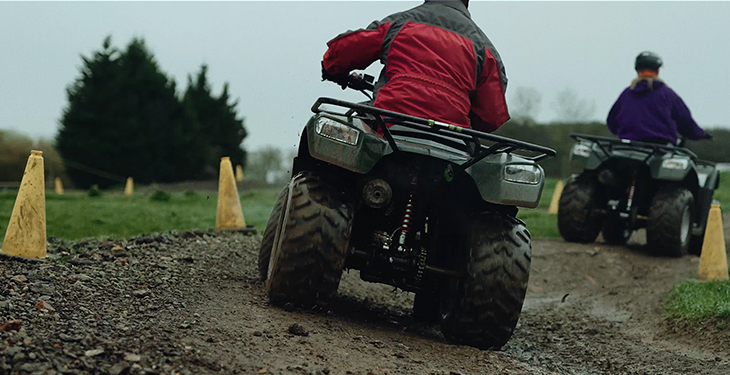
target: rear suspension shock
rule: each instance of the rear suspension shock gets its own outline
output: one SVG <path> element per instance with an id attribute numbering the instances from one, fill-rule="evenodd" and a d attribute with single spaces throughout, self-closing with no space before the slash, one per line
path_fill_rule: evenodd
<path id="1" fill-rule="evenodd" d="M 412 228 L 415 207 L 416 201 L 416 197 L 417 177 L 414 178 L 411 184 L 411 190 L 405 208 L 402 218 L 400 228 L 400 234 L 398 242 L 398 251 L 406 251 L 404 245 L 408 234 Z"/>

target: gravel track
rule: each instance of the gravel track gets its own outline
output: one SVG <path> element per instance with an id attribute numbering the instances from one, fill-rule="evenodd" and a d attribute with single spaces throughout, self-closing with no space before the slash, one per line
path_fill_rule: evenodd
<path id="1" fill-rule="evenodd" d="M 661 314 L 661 301 L 673 284 L 697 274 L 697 258 L 658 258 L 645 254 L 639 237 L 628 247 L 568 244 L 558 240 L 536 240 L 533 244 L 533 268 L 525 306 L 514 337 L 501 351 L 484 351 L 446 343 L 437 328 L 418 324 L 409 317 L 413 296 L 386 286 L 362 282 L 354 270 L 345 274 L 337 297 L 327 305 L 304 311 L 288 311 L 268 305 L 256 267 L 259 236 L 191 231 L 126 239 L 72 243 L 50 239 L 49 259 L 39 262 L 0 259 L 0 374 L 489 374 L 730 374 L 730 341 L 724 335 L 674 333 Z"/>

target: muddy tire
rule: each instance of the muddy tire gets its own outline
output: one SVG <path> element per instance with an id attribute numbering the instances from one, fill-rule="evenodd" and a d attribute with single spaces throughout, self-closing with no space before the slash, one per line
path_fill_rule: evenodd
<path id="1" fill-rule="evenodd" d="M 271 212 L 262 237 L 261 245 L 259 250 L 258 267 L 260 279 L 264 282 L 267 278 L 270 258 L 275 238 L 276 232 L 280 223 L 280 219 L 282 210 L 288 200 L 288 196 L 289 188 L 287 187 L 282 190 L 277 199 Z"/>
<path id="2" fill-rule="evenodd" d="M 594 207 L 596 196 L 596 185 L 594 181 L 588 179 L 578 178 L 570 181 L 565 185 L 559 201 L 558 218 L 558 228 L 563 239 L 569 242 L 590 243 L 595 241 L 601 229 L 601 220 L 592 212 Z"/>
<path id="3" fill-rule="evenodd" d="M 694 204 L 692 194 L 685 188 L 675 186 L 659 190 L 652 199 L 646 231 L 648 246 L 656 253 L 676 257 L 680 257 L 687 254 L 692 236 L 691 233 Z"/>
<path id="4" fill-rule="evenodd" d="M 602 231 L 603 238 L 606 243 L 614 245 L 625 245 L 628 241 L 631 236 L 633 231 L 628 227 L 628 223 L 624 221 L 612 218 L 608 218 L 604 220 Z"/>
<path id="5" fill-rule="evenodd" d="M 463 278 L 454 281 L 451 286 L 442 296 L 444 302 L 442 306 L 443 319 L 441 327 L 444 335 L 448 340 L 482 349 L 499 348 L 509 340 L 518 321 L 528 285 L 531 259 L 531 236 L 522 222 L 512 217 L 499 215 L 482 215 L 473 220 L 467 242 L 468 256 Z"/>
<path id="6" fill-rule="evenodd" d="M 346 203 L 342 193 L 315 175 L 306 173 L 294 177 L 288 187 L 288 199 L 283 209 L 279 227 L 275 237 L 268 269 L 267 292 L 271 303 L 276 305 L 293 304 L 307 307 L 326 300 L 337 291 L 346 258 L 352 223 L 352 206 Z"/>

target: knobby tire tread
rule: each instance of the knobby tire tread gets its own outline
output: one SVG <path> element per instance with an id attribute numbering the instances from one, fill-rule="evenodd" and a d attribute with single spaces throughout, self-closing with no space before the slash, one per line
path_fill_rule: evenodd
<path id="1" fill-rule="evenodd" d="M 595 203 L 596 195 L 596 187 L 594 182 L 588 179 L 583 179 L 579 178 L 568 182 L 565 186 L 559 200 L 558 219 L 558 228 L 561 235 L 567 242 L 590 243 L 594 242 L 601 230 L 601 225 L 600 218 L 596 217 L 592 212 Z"/>
<path id="2" fill-rule="evenodd" d="M 685 205 L 690 204 L 690 215 L 692 215 L 693 205 L 693 196 L 687 189 L 677 186 L 673 186 L 659 190 L 652 199 L 646 231 L 647 239 L 647 243 L 654 252 L 674 257 L 681 257 L 687 254 L 691 237 L 691 232 L 686 244 L 682 244 L 680 236 L 682 217 Z"/>
<path id="3" fill-rule="evenodd" d="M 268 270 L 270 258 L 281 214 L 282 209 L 285 204 L 288 197 L 288 187 L 285 187 L 280 193 L 271 212 L 263 234 L 259 252 L 258 265 L 260 280 L 265 281 L 268 276 Z"/>
<path id="4" fill-rule="evenodd" d="M 335 293 L 338 287 L 345 262 L 352 223 L 352 207 L 345 202 L 340 192 L 315 175 L 307 173 L 296 176 L 291 183 L 292 194 L 287 208 L 284 226 L 280 241 L 280 250 L 267 286 L 270 302 L 277 305 L 289 303 L 304 306 L 310 306 L 323 301 Z"/>
<path id="5" fill-rule="evenodd" d="M 472 224 L 468 242 L 468 260 L 465 277 L 451 293 L 456 297 L 453 306 L 446 314 L 442 323 L 442 332 L 448 340 L 469 345 L 482 349 L 499 348 L 510 339 L 520 315 L 528 285 L 531 256 L 531 244 L 529 232 L 522 222 L 509 216 L 497 215 L 483 215 L 476 218 Z"/>

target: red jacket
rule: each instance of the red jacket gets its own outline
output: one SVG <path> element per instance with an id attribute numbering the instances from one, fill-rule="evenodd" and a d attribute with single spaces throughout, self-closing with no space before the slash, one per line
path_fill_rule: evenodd
<path id="1" fill-rule="evenodd" d="M 363 70 L 379 58 L 385 66 L 375 86 L 375 107 L 440 121 L 487 132 L 494 131 L 509 119 L 505 96 L 507 80 L 499 54 L 486 36 L 472 20 L 467 9 L 461 1 L 449 0 L 427 0 L 424 4 L 412 9 L 389 16 L 380 22 L 376 21 L 364 29 L 344 33 L 330 41 L 323 59 L 323 67 L 331 74 L 346 74 L 353 70 Z"/>

